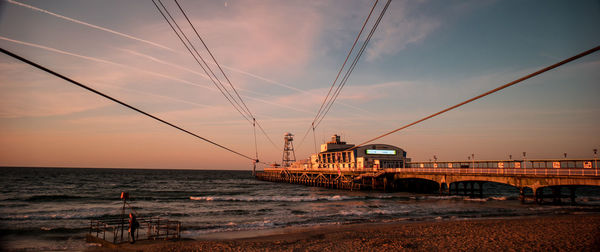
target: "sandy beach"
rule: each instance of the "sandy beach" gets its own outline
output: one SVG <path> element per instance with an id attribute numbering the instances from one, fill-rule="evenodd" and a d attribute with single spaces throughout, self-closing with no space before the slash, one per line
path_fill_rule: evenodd
<path id="1" fill-rule="evenodd" d="M 224 239 L 228 234 L 220 234 L 222 239 L 204 238 L 200 237 L 195 240 L 165 241 L 141 241 L 135 244 L 123 244 L 113 248 L 90 248 L 89 251 L 252 251 L 389 251 L 397 250 L 424 251 L 508 251 L 600 251 L 600 215 L 580 214 L 582 215 L 570 215 L 535 217 L 524 217 L 503 219 L 463 220 L 444 220 L 425 222 L 393 223 L 374 223 L 324 226 L 304 228 L 289 228 L 280 230 L 275 234 L 244 238 Z M 234 234 L 231 237 L 240 237 Z"/>

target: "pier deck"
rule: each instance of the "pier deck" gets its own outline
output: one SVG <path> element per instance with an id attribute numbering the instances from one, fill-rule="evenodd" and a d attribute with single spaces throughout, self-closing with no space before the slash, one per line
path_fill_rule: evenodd
<path id="1" fill-rule="evenodd" d="M 256 178 L 260 180 L 298 184 L 336 189 L 357 190 L 365 189 L 386 191 L 391 190 L 406 189 L 410 187 L 427 188 L 437 190 L 441 193 L 483 196 L 483 184 L 487 182 L 501 183 L 513 186 L 520 190 L 522 201 L 531 198 L 541 204 L 545 198 L 551 197 L 555 203 L 566 197 L 575 202 L 575 189 L 579 186 L 600 186 L 600 177 L 597 166 L 597 160 L 572 160 L 530 160 L 526 161 L 518 160 L 429 162 L 412 162 L 401 168 L 390 168 L 380 169 L 376 168 L 350 169 L 333 169 L 269 168 L 255 174 Z M 542 188 L 551 188 L 553 193 L 549 195 L 544 195 Z M 568 188 L 570 195 L 564 196 L 560 193 L 562 188 Z M 531 195 L 526 194 L 531 189 Z"/>

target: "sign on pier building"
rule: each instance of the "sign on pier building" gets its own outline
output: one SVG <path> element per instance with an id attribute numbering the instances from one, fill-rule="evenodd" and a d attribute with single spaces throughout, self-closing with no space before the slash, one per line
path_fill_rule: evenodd
<path id="1" fill-rule="evenodd" d="M 305 161 L 299 166 L 305 169 L 341 171 L 369 171 L 387 168 L 395 168 L 401 167 L 411 160 L 406 157 L 406 152 L 402 149 L 395 146 L 384 144 L 372 144 L 353 148 L 355 145 L 341 141 L 339 135 L 333 135 L 330 141 L 321 145 L 321 152 L 311 155 L 310 162 Z"/>

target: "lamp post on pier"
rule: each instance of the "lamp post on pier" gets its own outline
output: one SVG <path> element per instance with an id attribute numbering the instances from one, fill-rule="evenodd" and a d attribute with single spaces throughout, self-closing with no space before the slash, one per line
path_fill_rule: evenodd
<path id="1" fill-rule="evenodd" d="M 594 155 L 594 160 L 595 172 L 595 176 L 599 175 L 598 174 L 597 158 L 597 149 L 593 149 Z"/>
<path id="2" fill-rule="evenodd" d="M 474 152 L 472 155 L 471 153 L 472 167 L 473 167 L 472 171 L 474 174 L 475 170 L 474 157 Z"/>
<path id="3" fill-rule="evenodd" d="M 524 172 L 526 175 L 526 152 L 523 152 L 523 166 Z"/>

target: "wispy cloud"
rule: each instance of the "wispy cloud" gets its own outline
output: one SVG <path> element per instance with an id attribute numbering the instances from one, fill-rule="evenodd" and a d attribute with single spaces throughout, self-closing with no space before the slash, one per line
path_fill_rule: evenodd
<path id="1" fill-rule="evenodd" d="M 57 53 L 71 56 L 93 61 L 108 64 L 117 66 L 122 68 L 126 68 L 142 72 L 146 74 L 152 75 L 176 81 L 182 83 L 194 86 L 200 87 L 214 91 L 217 89 L 207 85 L 198 84 L 172 76 L 159 73 L 154 71 L 150 71 L 129 66 L 129 65 L 119 63 L 94 57 L 87 56 L 69 52 L 37 44 L 16 40 L 0 36 L 0 39 L 3 40 L 23 45 L 25 45 Z"/>
<path id="2" fill-rule="evenodd" d="M 311 92 L 293 87 L 271 79 L 255 74 L 250 73 L 233 67 L 222 65 L 223 68 L 228 69 L 235 72 L 243 74 L 262 81 L 289 89 L 302 94 L 309 95 L 315 98 L 315 103 L 321 101 L 324 97 L 316 92 Z M 176 64 L 171 63 L 146 54 L 131 50 L 127 49 L 118 49 L 128 53 L 141 57 L 166 65 L 180 69 L 201 76 L 206 79 L 209 79 L 207 75 Z M 289 106 L 279 103 L 275 103 L 262 99 L 245 96 L 244 97 L 262 102 L 268 104 L 286 108 L 301 112 L 308 113 L 316 113 L 306 110 L 296 108 L 298 107 Z M 345 103 L 337 101 L 339 104 L 360 111 L 369 112 L 361 108 Z M 237 89 L 243 91 L 257 95 L 258 93 L 251 90 L 237 87 Z M 278 97 L 269 96 L 269 98 L 274 100 L 278 99 Z M 213 67 L 218 67 L 212 62 L 211 62 Z M 318 90 L 318 93 L 323 93 L 323 90 Z"/>
<path id="3" fill-rule="evenodd" d="M 204 73 L 192 70 L 188 68 L 177 65 L 157 58 L 149 55 L 132 50 L 120 48 L 116 48 L 119 50 L 141 57 L 166 65 L 186 71 L 200 76 L 208 80 L 209 80 L 209 77 Z"/>
<path id="4" fill-rule="evenodd" d="M 60 18 L 69 21 L 103 31 L 131 39 L 141 42 L 170 51 L 175 51 L 170 48 L 150 41 L 133 36 L 119 32 L 115 31 L 111 29 L 95 25 L 79 20 L 64 16 L 56 13 L 19 2 L 12 0 L 6 0 L 10 3 L 40 12 Z"/>
<path id="5" fill-rule="evenodd" d="M 66 115 L 104 107 L 111 104 L 100 99 L 89 99 L 89 96 L 82 95 L 81 91 L 54 90 L 45 88 L 43 91 L 31 92 L 25 91 L 27 83 L 13 82 L 9 85 L 20 85 L 19 89 L 14 89 L 3 87 L 4 93 L 0 95 L 0 118 L 46 117 L 51 116 Z"/>
<path id="6" fill-rule="evenodd" d="M 193 17 L 203 17 L 201 18 L 192 18 L 192 21 L 203 37 L 210 38 L 205 40 L 208 45 L 221 63 L 250 71 L 269 68 L 273 71 L 296 71 L 308 63 L 314 51 L 315 42 L 321 31 L 322 17 L 315 12 L 314 6 L 309 4 L 293 3 L 282 5 L 267 1 L 258 1 L 250 4 L 251 8 L 243 4 L 233 4 L 224 10 L 210 10 L 202 8 L 194 8 L 193 3 L 189 3 L 187 7 L 194 10 L 187 14 Z"/>
<path id="7" fill-rule="evenodd" d="M 0 39 L 11 42 L 38 48 L 54 52 L 84 59 L 102 63 L 109 64 L 142 72 L 151 75 L 157 76 L 190 85 L 200 87 L 214 91 L 217 89 L 210 86 L 195 83 L 172 76 L 158 73 L 154 71 L 150 71 L 129 66 L 129 65 L 122 64 L 98 58 L 86 56 L 65 51 L 36 44 L 22 41 L 15 40 L 0 36 Z M 313 113 L 313 112 L 306 110 L 301 109 L 294 106 L 273 102 L 267 100 L 246 96 L 241 96 L 248 99 L 249 99 L 258 101 L 265 104 L 280 107 L 297 111 L 305 113 Z"/>
<path id="8" fill-rule="evenodd" d="M 408 45 L 421 42 L 430 34 L 440 26 L 441 20 L 431 16 L 411 16 L 412 6 L 403 2 L 394 2 L 386 14 L 372 40 L 367 51 L 367 60 L 370 61 L 376 60 L 384 55 L 394 55 L 407 47 Z"/>

